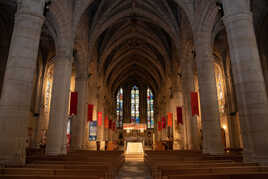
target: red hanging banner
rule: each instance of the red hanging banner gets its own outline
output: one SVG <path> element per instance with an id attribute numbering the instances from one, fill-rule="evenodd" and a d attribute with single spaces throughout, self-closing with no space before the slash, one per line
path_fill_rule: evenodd
<path id="1" fill-rule="evenodd" d="M 198 93 L 196 92 L 192 92 L 191 95 L 191 104 L 192 112 L 192 116 L 197 115 L 199 115 L 199 108 L 198 97 Z"/>
<path id="2" fill-rule="evenodd" d="M 98 112 L 98 126 L 102 126 L 102 112 Z"/>
<path id="3" fill-rule="evenodd" d="M 164 117 L 162 117 L 162 128 L 166 128 L 166 118 Z"/>
<path id="4" fill-rule="evenodd" d="M 109 123 L 108 116 L 105 117 L 104 125 L 107 130 L 109 127 Z"/>
<path id="5" fill-rule="evenodd" d="M 158 131 L 161 131 L 162 129 L 162 125 L 161 121 L 158 121 Z"/>
<path id="6" fill-rule="evenodd" d="M 168 127 L 172 127 L 173 119 L 173 113 L 169 112 L 168 115 Z"/>
<path id="7" fill-rule="evenodd" d="M 113 120 L 112 125 L 112 129 L 114 132 L 116 128 L 116 124 Z"/>
<path id="8" fill-rule="evenodd" d="M 183 124 L 182 111 L 182 107 L 177 107 L 177 124 Z"/>
<path id="9" fill-rule="evenodd" d="M 78 93 L 76 92 L 71 92 L 70 107 L 70 115 L 77 115 L 77 111 L 78 97 Z"/>
<path id="10" fill-rule="evenodd" d="M 112 121 L 113 120 L 109 120 L 108 124 L 109 123 L 108 125 L 109 129 L 112 129 L 112 124 L 113 126 Z"/>
<path id="11" fill-rule="evenodd" d="M 93 121 L 93 113 L 94 105 L 92 104 L 88 104 L 88 122 L 89 122 Z"/>

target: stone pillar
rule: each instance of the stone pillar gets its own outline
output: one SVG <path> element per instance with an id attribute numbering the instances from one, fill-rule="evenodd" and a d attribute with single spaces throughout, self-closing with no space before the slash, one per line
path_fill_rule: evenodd
<path id="1" fill-rule="evenodd" d="M 67 132 L 68 110 L 69 106 L 70 88 L 71 75 L 72 71 L 72 57 L 68 56 L 57 56 L 55 60 L 54 69 L 52 96 L 50 114 L 50 118 L 48 132 L 48 136 L 47 147 L 46 151 L 48 155 L 57 155 L 66 154 L 66 148 L 67 140 L 66 136 Z"/>
<path id="2" fill-rule="evenodd" d="M 36 66 L 41 30 L 44 20 L 43 13 L 44 1 L 26 0 L 19 2 L 15 20 L 14 28 L 6 69 L 4 80 L 4 84 L 0 104 L 0 129 L 1 133 L 0 138 L 0 160 L 3 160 L 6 164 L 21 165 L 25 164 L 25 141 L 27 125 L 27 120 L 29 120 L 30 114 L 30 108 L 33 86 L 33 79 Z"/>
<path id="3" fill-rule="evenodd" d="M 71 126 L 71 133 L 72 131 L 71 140 L 71 148 L 74 149 L 81 149 L 84 142 L 85 131 L 87 123 L 87 103 L 88 99 L 87 95 L 88 89 L 88 76 L 86 69 L 79 71 L 81 69 L 78 69 L 77 72 L 75 91 L 78 93 L 78 98 L 77 117 L 72 121 Z"/>
<path id="4" fill-rule="evenodd" d="M 203 139 L 203 152 L 206 153 L 215 155 L 224 153 L 224 147 L 222 143 L 219 112 L 218 107 L 217 94 L 216 83 L 213 59 L 211 45 L 209 36 L 204 38 L 197 39 L 195 44 L 196 48 L 196 59 L 198 72 L 198 76 L 200 99 L 201 107 Z"/>
<path id="5" fill-rule="evenodd" d="M 265 88 L 264 77 L 263 77 L 254 29 L 252 14 L 250 10 L 248 1 L 243 0 L 233 3 L 235 1 L 227 0 L 223 1 L 225 14 L 224 23 L 226 27 L 230 51 L 234 81 L 236 92 L 241 129 L 244 147 L 244 161 L 255 161 L 264 164 L 268 164 L 268 142 L 267 137 L 268 123 L 267 119 L 268 113 L 268 107 L 267 94 Z"/>
<path id="6" fill-rule="evenodd" d="M 186 121 L 185 121 L 188 127 L 187 129 L 188 143 L 188 149 L 193 150 L 199 150 L 200 148 L 200 141 L 201 137 L 199 132 L 198 125 L 197 116 L 192 116 L 191 107 L 191 92 L 195 92 L 194 78 L 193 65 L 193 56 L 191 52 L 188 52 L 192 55 L 188 54 L 189 57 L 183 62 L 182 66 L 183 71 L 182 72 L 182 79 L 183 87 L 184 99 L 185 117 Z"/>

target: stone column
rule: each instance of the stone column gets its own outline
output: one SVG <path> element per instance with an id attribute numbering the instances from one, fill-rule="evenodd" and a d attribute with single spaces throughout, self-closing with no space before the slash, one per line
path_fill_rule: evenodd
<path id="1" fill-rule="evenodd" d="M 267 137 L 268 123 L 267 119 L 268 113 L 268 107 L 267 94 L 265 88 L 264 77 L 263 77 L 254 29 L 252 14 L 250 10 L 248 1 L 243 0 L 233 3 L 235 1 L 227 0 L 223 1 L 225 14 L 224 23 L 226 27 L 230 51 L 231 60 L 237 99 L 239 115 L 244 147 L 244 161 L 256 161 L 262 164 L 268 164 L 268 142 Z"/>
<path id="2" fill-rule="evenodd" d="M 185 117 L 188 128 L 187 130 L 188 142 L 188 148 L 191 150 L 199 150 L 200 148 L 200 139 L 201 139 L 199 131 L 198 126 L 197 116 L 192 116 L 191 107 L 191 92 L 195 92 L 194 78 L 193 65 L 193 56 L 191 52 L 188 52 L 191 54 L 186 55 L 189 57 L 183 62 L 182 67 L 183 71 L 182 72 L 182 77 L 183 89 L 184 97 Z"/>
<path id="3" fill-rule="evenodd" d="M 67 140 L 66 136 L 67 132 L 68 110 L 69 106 L 70 88 L 71 75 L 72 71 L 72 57 L 68 56 L 57 56 L 55 60 L 54 69 L 53 85 L 52 94 L 50 117 L 48 132 L 48 136 L 47 147 L 46 151 L 48 155 L 57 155 L 66 154 L 66 148 Z"/>
<path id="4" fill-rule="evenodd" d="M 76 91 L 78 94 L 78 98 L 77 117 L 72 121 L 71 128 L 72 135 L 71 136 L 71 148 L 74 149 L 81 149 L 82 146 L 84 142 L 85 131 L 87 123 L 87 103 L 88 99 L 87 95 L 88 89 L 88 77 L 87 70 L 85 73 L 81 68 L 81 71 L 79 71 L 80 69 L 77 70 L 76 85 Z"/>
<path id="5" fill-rule="evenodd" d="M 8 164 L 21 165 L 25 164 L 25 141 L 27 125 L 27 120 L 29 120 L 30 114 L 30 108 L 33 86 L 33 79 L 36 66 L 41 30 L 44 20 L 43 14 L 44 2 L 45 1 L 25 0 L 19 2 L 15 20 L 14 28 L 6 69 L 4 80 L 4 84 L 0 104 L 0 129 L 1 133 L 0 138 L 0 159 Z"/>
<path id="6" fill-rule="evenodd" d="M 203 152 L 206 153 L 215 155 L 224 153 L 224 148 L 222 142 L 221 132 L 220 125 L 220 120 L 218 107 L 217 94 L 215 74 L 214 67 L 214 63 L 212 53 L 211 45 L 209 36 L 207 37 L 198 39 L 195 44 L 196 48 L 196 58 L 198 73 L 199 91 L 200 95 L 200 99 L 202 118 L 203 143 Z"/>

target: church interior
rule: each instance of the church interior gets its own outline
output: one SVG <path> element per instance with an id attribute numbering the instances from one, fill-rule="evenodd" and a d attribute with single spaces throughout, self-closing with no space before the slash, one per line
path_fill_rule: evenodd
<path id="1" fill-rule="evenodd" d="M 268 37 L 268 0 L 0 0 L 0 166 L 0 179 L 119 179 L 124 178 L 143 179 L 268 179 Z"/>

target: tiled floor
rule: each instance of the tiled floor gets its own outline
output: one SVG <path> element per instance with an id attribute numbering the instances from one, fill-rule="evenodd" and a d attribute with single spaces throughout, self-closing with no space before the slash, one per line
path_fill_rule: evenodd
<path id="1" fill-rule="evenodd" d="M 148 169 L 145 165 L 143 160 L 128 159 L 124 164 L 122 168 L 120 169 L 118 179 L 151 179 Z"/>

